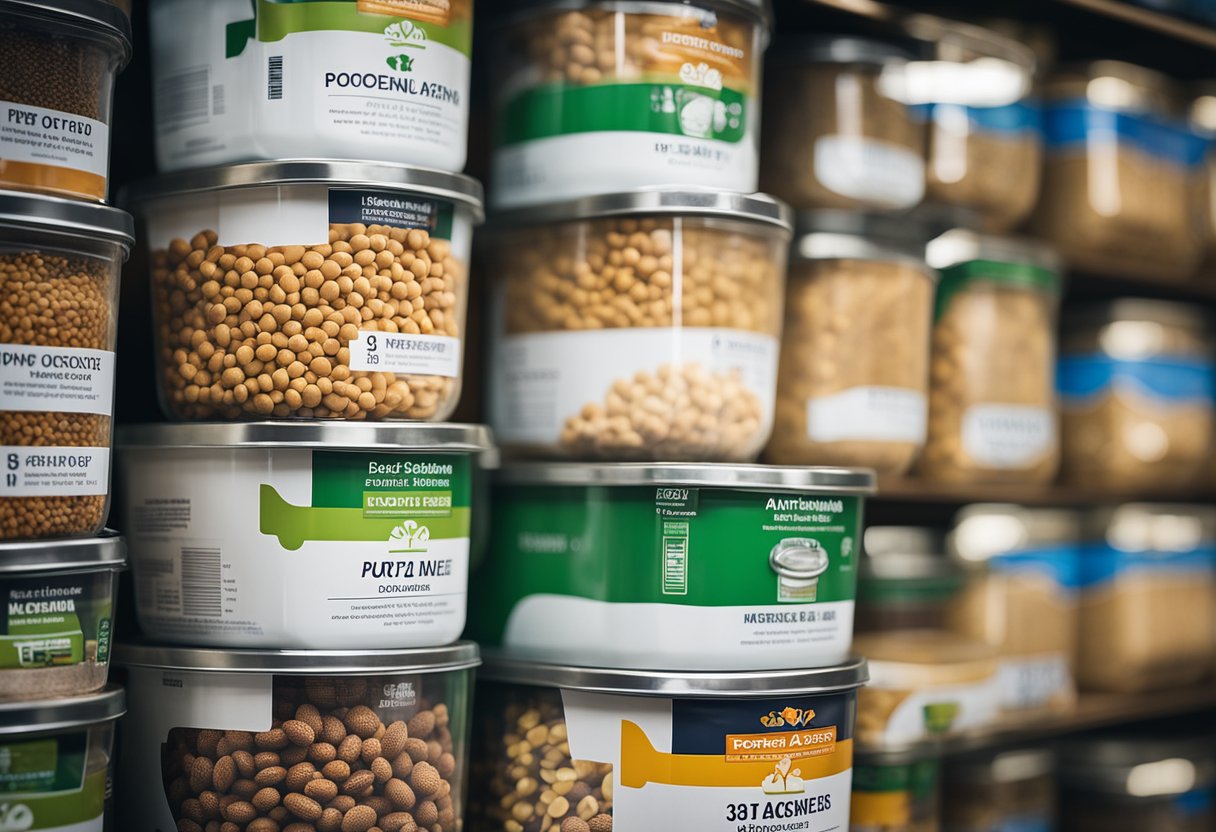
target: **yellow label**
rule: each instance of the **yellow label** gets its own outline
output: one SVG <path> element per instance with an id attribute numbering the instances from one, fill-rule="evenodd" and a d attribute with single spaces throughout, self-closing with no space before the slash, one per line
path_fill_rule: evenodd
<path id="1" fill-rule="evenodd" d="M 888 826 L 911 823 L 911 798 L 908 792 L 860 792 L 855 790 L 852 795 L 851 808 L 851 823 L 856 825 L 875 826 Z"/>
<path id="2" fill-rule="evenodd" d="M 837 730 L 835 726 L 781 733 L 726 735 L 726 762 L 746 762 L 750 761 L 775 762 L 787 757 L 795 759 L 833 754 L 837 748 Z"/>
<path id="3" fill-rule="evenodd" d="M 751 77 L 754 60 L 751 24 L 718 17 L 712 26 L 703 25 L 702 19 L 693 16 L 629 15 L 626 24 L 626 39 L 635 47 L 632 51 L 637 57 L 643 71 L 679 76 L 683 82 L 714 88 L 746 88 Z"/>

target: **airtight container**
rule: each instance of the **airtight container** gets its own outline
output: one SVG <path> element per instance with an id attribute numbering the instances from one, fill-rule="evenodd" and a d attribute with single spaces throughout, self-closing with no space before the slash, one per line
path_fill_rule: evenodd
<path id="1" fill-rule="evenodd" d="M 756 191 L 758 178 L 762 55 L 767 45 L 771 20 L 764 0 L 695 0 L 691 2 L 621 2 L 604 0 L 546 1 L 518 5 L 521 10 L 504 18 L 494 33 L 492 202 L 502 208 L 542 204 L 642 187 L 711 188 L 747 193 Z"/>
<path id="2" fill-rule="evenodd" d="M 941 763 L 934 755 L 921 756 L 913 753 L 880 754 L 875 755 L 866 753 L 856 759 L 853 777 L 849 832 L 940 832 L 941 797 L 940 793 Z"/>
<path id="3" fill-rule="evenodd" d="M 909 220 L 842 212 L 820 212 L 799 216 L 787 290 L 774 430 L 765 457 L 777 464 L 860 465 L 888 474 L 905 474 L 926 440 L 928 414 L 929 342 L 936 274 L 923 263 L 926 239 Z"/>
<path id="4" fill-rule="evenodd" d="M 0 481 L 0 540 L 37 539 L 94 535 L 103 528 L 109 511 L 111 445 L 120 272 L 134 241 L 131 216 L 112 208 L 56 198 L 0 191 L 0 311 L 5 321 L 0 326 L 0 454 L 4 459 L 4 474 Z"/>
<path id="5" fill-rule="evenodd" d="M 916 471 L 925 479 L 958 484 L 991 483 L 1047 483 L 1055 477 L 1059 461 L 1058 411 L 1055 387 L 1056 317 L 1060 294 L 1059 262 L 1048 248 L 1028 240 L 988 236 L 955 229 L 934 240 L 928 248 L 929 262 L 942 272 L 936 303 L 932 348 L 929 437 Z"/>
<path id="6" fill-rule="evenodd" d="M 766 102 L 761 186 L 800 209 L 851 209 L 904 210 L 921 203 L 925 192 L 925 137 L 923 127 L 904 99 L 904 69 L 915 53 L 901 44 L 848 36 L 831 36 L 791 42 L 775 47 L 769 66 L 782 83 L 770 85 Z"/>
<path id="7" fill-rule="evenodd" d="M 480 662 L 475 644 L 460 642 L 444 648 L 402 651 L 359 650 L 355 652 L 207 650 L 126 644 L 118 646 L 115 660 L 126 670 L 132 717 L 124 721 L 119 779 L 123 829 L 200 830 L 215 822 L 256 830 L 305 823 L 321 828 L 458 830 L 463 827 L 473 670 Z"/>
<path id="8" fill-rule="evenodd" d="M 128 429 L 120 436 L 123 499 L 136 593 L 136 611 L 146 636 L 159 641 L 219 647 L 295 649 L 391 649 L 446 644 L 458 638 L 465 624 L 473 483 L 490 442 L 486 429 L 467 425 L 335 425 L 302 423 L 144 425 Z"/>
<path id="9" fill-rule="evenodd" d="M 329 3 L 232 0 L 152 0 L 150 10 L 156 150 L 162 172 L 247 161 L 293 158 L 359 159 L 416 165 L 450 171 L 462 171 L 466 161 L 473 19 L 472 0 L 341 0 Z"/>
<path id="10" fill-rule="evenodd" d="M 767 196 L 650 189 L 502 215 L 490 248 L 498 265 L 492 328 L 490 420 L 503 447 L 515 453 L 586 460 L 747 462 L 756 458 L 772 429 L 787 249 L 791 231 L 788 208 Z"/>
<path id="11" fill-rule="evenodd" d="M 1084 687 L 1102 691 L 1135 692 L 1175 688 L 1195 683 L 1206 676 L 1216 651 L 1216 510 L 1208 506 L 1129 504 L 1094 513 L 1090 520 L 1092 544 L 1083 552 L 1078 677 Z"/>
<path id="12" fill-rule="evenodd" d="M 5 115 L 0 137 L 0 189 L 26 190 L 98 202 L 106 200 L 108 189 L 111 114 L 116 78 L 132 54 L 131 24 L 124 12 L 105 0 L 63 0 L 54 4 L 35 0 L 5 0 L 0 3 L 0 53 L 5 55 L 4 73 L 0 80 L 0 109 Z"/>
<path id="13" fill-rule="evenodd" d="M 685 673 L 590 669 L 515 660 L 488 659 L 479 687 L 473 777 L 482 786 L 471 797 L 472 828 L 492 832 L 542 827 L 647 832 L 676 829 L 734 832 L 741 827 L 792 824 L 817 832 L 848 828 L 857 690 L 868 678 L 864 659 L 833 668 L 752 673 Z"/>
<path id="14" fill-rule="evenodd" d="M 850 653 L 864 495 L 875 491 L 871 472 L 830 469 L 678 464 L 573 465 L 512 465 L 500 471 L 492 497 L 491 554 L 472 583 L 470 634 L 484 644 L 507 648 L 512 655 L 589 666 L 689 670 L 747 670 L 840 664 Z"/>
<path id="15" fill-rule="evenodd" d="M 1024 748 L 968 755 L 951 761 L 944 769 L 943 832 L 1002 832 L 1006 830 L 1049 831 L 1057 828 L 1057 787 L 1055 754 L 1048 748 Z"/>
<path id="16" fill-rule="evenodd" d="M 860 560 L 858 574 L 857 609 L 855 628 L 857 632 L 895 632 L 912 629 L 945 629 L 946 605 L 962 587 L 964 576 L 957 564 L 946 556 L 945 530 L 921 527 L 871 526 L 865 530 L 864 543 L 865 556 Z"/>
<path id="17" fill-rule="evenodd" d="M 144 219 L 151 270 L 158 384 L 163 408 L 172 419 L 229 420 L 266 418 L 445 420 L 455 409 L 460 392 L 472 226 L 481 219 L 481 186 L 472 178 L 403 166 L 319 161 L 293 161 L 220 168 L 168 177 L 132 189 L 127 197 Z"/>
<path id="18" fill-rule="evenodd" d="M 1216 350 L 1209 317 L 1193 306 L 1156 300 L 1123 299 L 1077 310 L 1065 323 L 1058 377 L 1062 408 L 1063 470 L 1066 477 L 1075 482 L 1118 482 L 1125 487 L 1176 486 L 1199 479 L 1208 463 L 1216 431 Z"/>

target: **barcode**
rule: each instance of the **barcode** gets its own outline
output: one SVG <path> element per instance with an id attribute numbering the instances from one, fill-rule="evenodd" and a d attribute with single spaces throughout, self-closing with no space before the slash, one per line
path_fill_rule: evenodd
<path id="1" fill-rule="evenodd" d="M 221 581 L 222 565 L 220 549 L 216 548 L 182 547 L 181 556 L 182 612 L 187 616 L 218 618 L 222 613 Z"/>
<path id="2" fill-rule="evenodd" d="M 226 107 L 225 90 L 225 86 L 217 84 L 212 88 L 212 115 L 219 116 L 225 114 Z"/>
<path id="3" fill-rule="evenodd" d="M 158 126 L 161 131 L 207 120 L 210 87 L 209 68 L 199 67 L 164 77 L 156 86 L 156 97 L 155 104 Z"/>
<path id="4" fill-rule="evenodd" d="M 281 100 L 283 97 L 283 56 L 270 56 L 268 59 L 268 100 Z"/>

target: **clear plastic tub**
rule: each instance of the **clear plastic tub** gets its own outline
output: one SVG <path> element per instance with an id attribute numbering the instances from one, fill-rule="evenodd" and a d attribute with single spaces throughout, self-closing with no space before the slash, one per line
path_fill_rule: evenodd
<path id="1" fill-rule="evenodd" d="M 291 161 L 220 168 L 168 177 L 133 189 L 127 197 L 144 219 L 151 266 L 158 383 L 163 410 L 173 419 L 226 420 L 274 418 L 443 421 L 454 411 L 460 394 L 472 227 L 481 219 L 480 185 L 468 177 L 403 166 L 319 161 Z"/>
<path id="2" fill-rule="evenodd" d="M 1058 380 L 1062 406 L 1063 470 L 1065 478 L 1080 483 L 1116 481 L 1126 488 L 1175 487 L 1197 481 L 1208 464 L 1216 435 L 1216 343 L 1213 339 L 1211 318 L 1195 306 L 1152 300 L 1126 299 L 1072 310 L 1065 318 Z"/>
<path id="3" fill-rule="evenodd" d="M 926 236 L 917 234 L 917 226 L 904 220 L 836 212 L 820 212 L 799 218 L 787 289 L 774 430 L 765 457 L 776 464 L 863 466 L 891 475 L 905 474 L 924 445 L 927 430 L 929 341 L 936 274 L 923 263 Z"/>
<path id="4" fill-rule="evenodd" d="M 849 832 L 940 832 L 941 826 L 940 761 L 931 754 L 923 756 L 912 753 L 876 755 L 865 754 L 857 758 L 854 770 Z"/>
<path id="5" fill-rule="evenodd" d="M 1057 783 L 1055 754 L 1048 748 L 1026 748 L 976 754 L 955 759 L 945 767 L 943 778 L 943 832 L 1001 832 L 1005 830 L 1051 830 L 1057 828 Z"/>
<path id="6" fill-rule="evenodd" d="M 864 555 L 858 566 L 856 629 L 858 633 L 875 632 L 895 632 L 912 629 L 944 629 L 947 604 L 962 586 L 964 574 L 947 555 L 945 533 L 936 529 L 918 527 L 872 526 L 865 530 Z"/>
<path id="7" fill-rule="evenodd" d="M 751 461 L 765 444 L 772 429 L 785 272 L 790 232 L 788 208 L 767 196 L 658 190 L 631 192 L 503 215 L 491 244 L 499 266 L 495 279 L 495 319 L 492 325 L 490 422 L 503 449 L 546 456 L 594 460 Z"/>

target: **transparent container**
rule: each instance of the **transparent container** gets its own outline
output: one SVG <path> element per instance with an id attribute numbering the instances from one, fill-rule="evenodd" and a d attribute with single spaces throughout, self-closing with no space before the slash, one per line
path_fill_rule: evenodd
<path id="1" fill-rule="evenodd" d="M 929 262 L 943 272 L 936 303 L 931 366 L 929 437 L 916 469 L 917 475 L 934 481 L 961 484 L 992 483 L 1044 483 L 1053 480 L 1059 464 L 1058 412 L 1055 387 L 1056 317 L 1060 292 L 1059 263 L 1048 249 L 1031 241 L 978 235 L 956 229 L 929 244 Z"/>
<path id="2" fill-rule="evenodd" d="M 336 162 L 291 161 L 220 168 L 169 177 L 133 189 L 127 197 L 144 219 L 150 263 L 159 394 L 166 415 L 183 420 L 246 420 L 272 418 L 443 421 L 454 411 L 460 394 L 472 227 L 481 219 L 480 186 L 469 177 L 403 166 Z"/>
<path id="3" fill-rule="evenodd" d="M 637 191 L 503 215 L 491 244 L 500 266 L 496 279 L 491 366 L 490 422 L 502 447 L 513 452 L 585 460 L 750 461 L 760 452 L 772 429 L 785 274 L 790 228 L 787 208 L 770 197 L 687 191 Z"/>
<path id="4" fill-rule="evenodd" d="M 1046 748 L 1027 748 L 972 755 L 956 759 L 945 767 L 943 779 L 943 832 L 1004 832 L 1008 830 L 1042 830 L 1046 832 L 1057 828 L 1057 787 L 1055 754 Z"/>
<path id="5" fill-rule="evenodd" d="M 769 64 L 782 81 L 769 86 L 765 103 L 761 187 L 787 201 L 800 210 L 826 208 L 894 210 L 912 208 L 923 200 L 925 188 L 925 130 L 902 99 L 904 67 L 914 54 L 898 44 L 854 37 L 826 37 L 792 43 L 776 50 Z"/>
<path id="6" fill-rule="evenodd" d="M 1116 482 L 1125 488 L 1177 487 L 1199 480 L 1210 459 L 1216 434 L 1216 350 L 1210 316 L 1190 305 L 1152 300 L 1125 299 L 1074 310 L 1065 318 L 1058 375 L 1062 412 L 1062 470 L 1068 480 L 1079 483 Z"/>
<path id="7" fill-rule="evenodd" d="M 3 386 L 0 390 L 0 449 L 5 459 L 5 477 L 0 486 L 0 540 L 35 539 L 94 535 L 103 528 L 109 511 L 111 446 L 120 273 L 134 240 L 132 217 L 114 208 L 50 197 L 0 191 L 0 286 L 0 352 L 3 356 Z"/>
<path id="8" fill-rule="evenodd" d="M 0 75 L 0 103 L 5 113 L 5 130 L 0 135 L 0 188 L 33 191 L 92 201 L 105 201 L 108 191 L 112 105 L 117 76 L 132 55 L 131 23 L 123 11 L 105 0 L 64 0 L 55 4 L 30 0 L 4 0 L 0 5 L 0 54 L 5 55 L 4 70 Z"/>
<path id="9" fill-rule="evenodd" d="M 836 212 L 820 212 L 799 218 L 787 290 L 774 431 L 765 458 L 778 464 L 863 466 L 891 476 L 906 473 L 923 446 L 927 432 L 929 341 L 936 274 L 923 263 L 925 236 L 917 236 L 917 227 L 904 220 Z"/>
<path id="10" fill-rule="evenodd" d="M 1046 157 L 1043 192 L 1030 226 L 1035 234 L 1053 243 L 1070 265 L 1093 272 L 1175 279 L 1190 276 L 1202 254 L 1204 180 L 1202 166 L 1207 143 L 1185 123 L 1179 91 L 1167 78 L 1140 66 L 1101 60 L 1054 76 L 1045 87 L 1045 125 Z"/>
<path id="11" fill-rule="evenodd" d="M 1203 174 L 1205 181 L 1201 186 L 1200 215 L 1205 222 L 1203 237 L 1205 245 L 1204 260 L 1205 272 L 1216 266 L 1216 82 L 1208 81 L 1197 86 L 1197 95 L 1191 104 L 1190 113 L 1191 126 L 1208 144 L 1208 151 L 1204 160 Z M 1216 22 L 1216 2 L 1211 2 L 1212 19 Z"/>
<path id="12" fill-rule="evenodd" d="M 858 566 L 857 610 L 855 625 L 857 633 L 878 632 L 895 632 L 920 629 L 944 630 L 947 604 L 963 584 L 963 573 L 946 554 L 945 531 L 920 527 L 872 526 L 865 530 L 864 545 L 865 554 Z"/>
<path id="13" fill-rule="evenodd" d="M 857 758 L 853 779 L 849 832 L 939 832 L 941 826 L 940 761 L 932 755 L 923 757 L 912 753 L 876 755 L 864 754 Z"/>

